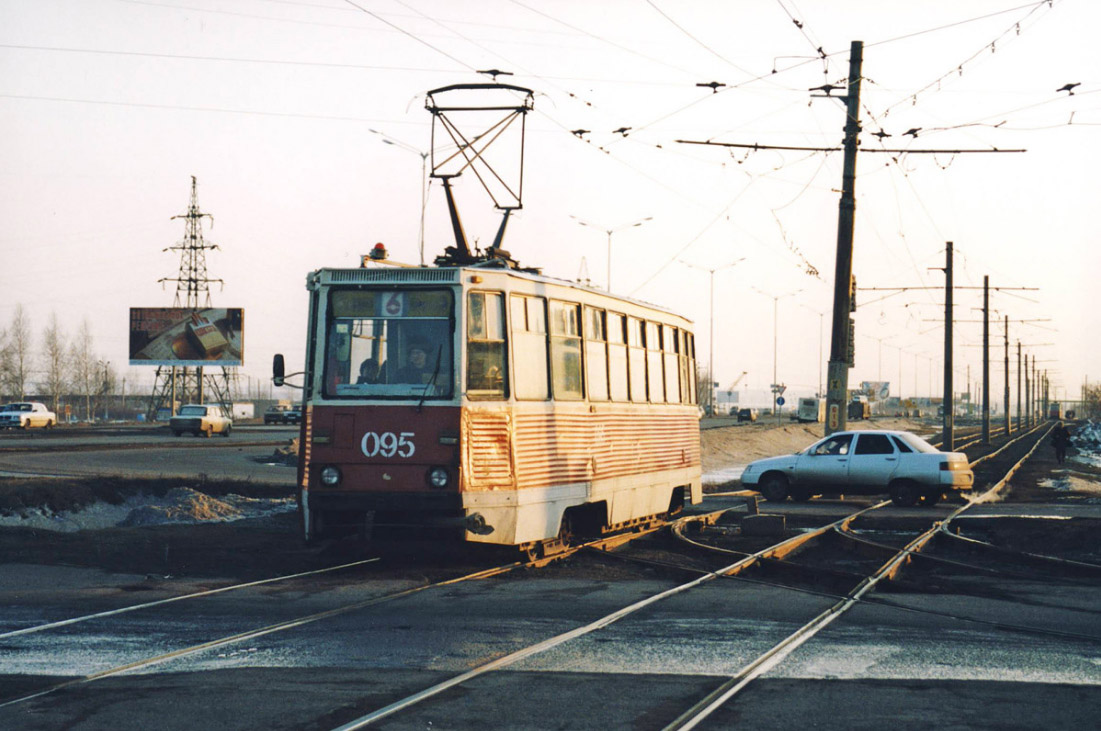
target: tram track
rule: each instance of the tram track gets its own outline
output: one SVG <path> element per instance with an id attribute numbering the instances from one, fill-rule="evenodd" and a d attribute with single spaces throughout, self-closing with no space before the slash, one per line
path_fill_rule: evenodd
<path id="1" fill-rule="evenodd" d="M 753 566 L 769 560 L 780 560 L 822 536 L 845 530 L 855 519 L 890 505 L 888 500 L 854 512 L 826 525 L 786 539 L 776 544 L 740 558 L 732 564 L 700 575 L 694 579 L 630 605 L 588 624 L 516 651 L 394 702 L 339 726 L 337 731 L 347 731 L 368 727 L 486 673 L 497 671 L 562 644 L 605 628 L 648 606 L 717 579 L 734 577 Z M 855 587 L 832 606 L 751 662 L 741 670 L 683 713 L 665 728 L 671 729 L 692 728 L 758 677 L 780 663 L 789 655 L 854 606 L 869 599 L 868 595 L 882 582 L 895 579 L 913 556 L 918 556 L 942 527 L 975 503 L 968 502 L 951 513 L 943 523 L 938 521 L 899 550 L 875 572 L 862 578 Z M 1101 637 L 990 621 L 945 613 L 940 613 L 945 617 L 1008 630 L 1100 642 Z M 1008 471 L 1008 475 L 983 494 L 988 498 L 1002 488 L 1010 476 L 1035 450 L 1042 440 L 1042 435 L 1027 453 Z M 899 610 L 918 611 L 898 605 Z M 689 519 L 685 519 L 674 525 L 683 526 Z"/>
<path id="2" fill-rule="evenodd" d="M 341 729 L 364 728 L 408 709 L 479 676 L 505 668 L 570 641 L 598 631 L 660 601 L 717 579 L 730 578 L 759 583 L 754 577 L 738 576 L 753 566 L 789 560 L 810 542 L 832 534 L 862 540 L 852 532 L 853 522 L 891 505 L 887 500 L 849 513 L 840 519 L 777 542 L 751 554 L 740 554 L 735 562 L 624 607 L 588 623 L 487 662 L 340 725 Z M 939 533 L 955 538 L 945 527 L 971 506 L 970 502 L 953 511 L 945 521 L 939 522 L 901 548 L 876 546 L 881 551 L 893 550 L 896 554 L 871 575 L 862 577 L 852 572 L 836 572 L 833 581 L 861 579 L 855 588 L 843 596 L 817 591 L 818 596 L 837 600 L 833 607 L 820 614 L 767 653 L 761 655 L 679 717 L 669 728 L 691 728 L 755 679 L 780 663 L 851 607 L 861 602 L 892 606 L 889 602 L 869 595 L 881 581 L 894 579 L 908 562 L 927 558 L 921 551 Z M 644 535 L 651 535 L 657 529 L 641 529 L 628 536 L 615 536 L 573 547 L 561 554 L 529 562 L 516 562 L 368 599 L 160 654 L 59 683 L 0 703 L 1 709 L 61 690 L 227 645 L 290 630 L 437 587 L 503 574 L 524 566 L 542 566 L 584 552 L 613 556 L 611 548 Z M 1042 632 L 1041 630 L 943 613 L 939 616 L 1020 632 Z M 683 532 L 690 523 L 711 524 L 725 511 L 713 511 L 708 514 L 677 520 L 674 529 Z M 88 616 L 16 632 L 42 632 L 66 624 L 94 619 L 99 615 Z M 1008 481 L 1008 475 L 983 494 L 982 499 L 987 499 Z M 1043 435 L 1014 466 L 1014 471 L 1042 443 Z M 1097 641 L 1101 638 L 1054 632 L 1055 636 Z M 212 593 L 255 585 L 266 581 L 216 589 Z M 162 603 L 154 602 L 122 609 L 127 612 Z M 202 592 L 168 600 L 175 601 L 207 595 Z M 667 566 L 699 573 L 698 568 Z M 923 611 L 903 606 L 893 606 L 898 610 Z"/>

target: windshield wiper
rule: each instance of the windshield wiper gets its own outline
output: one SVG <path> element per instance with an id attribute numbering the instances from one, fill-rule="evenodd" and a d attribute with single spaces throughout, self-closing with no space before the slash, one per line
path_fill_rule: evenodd
<path id="1" fill-rule="evenodd" d="M 436 381 L 438 377 L 440 369 L 442 352 L 442 345 L 439 345 L 437 351 L 437 356 L 435 361 L 435 365 L 432 377 L 428 384 L 425 387 L 416 409 L 418 413 L 422 410 L 423 405 L 430 390 L 434 389 Z"/>

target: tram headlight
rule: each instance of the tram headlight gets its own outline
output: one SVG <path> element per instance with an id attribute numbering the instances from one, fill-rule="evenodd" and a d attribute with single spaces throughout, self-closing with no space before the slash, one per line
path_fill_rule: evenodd
<path id="1" fill-rule="evenodd" d="M 435 488 L 444 488 L 448 486 L 450 479 L 447 469 L 443 467 L 435 467 L 429 470 L 427 477 L 430 485 Z"/>
<path id="2" fill-rule="evenodd" d="M 342 476 L 338 467 L 332 466 L 325 466 L 320 473 L 320 480 L 322 484 L 328 487 L 334 487 L 340 484 Z"/>

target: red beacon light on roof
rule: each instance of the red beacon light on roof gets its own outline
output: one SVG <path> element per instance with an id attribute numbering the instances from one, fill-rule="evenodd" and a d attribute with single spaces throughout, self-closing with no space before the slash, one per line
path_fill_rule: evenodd
<path id="1" fill-rule="evenodd" d="M 368 260 L 375 261 L 380 261 L 388 259 L 388 251 L 383 243 L 379 242 L 373 247 L 368 255 L 365 258 L 364 256 L 360 266 L 366 266 Z"/>

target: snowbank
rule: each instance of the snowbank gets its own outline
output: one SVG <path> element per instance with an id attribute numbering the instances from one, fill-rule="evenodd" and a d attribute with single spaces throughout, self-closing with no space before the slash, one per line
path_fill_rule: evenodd
<path id="1" fill-rule="evenodd" d="M 12 526 L 64 532 L 71 532 L 119 527 L 212 522 L 228 522 L 296 510 L 294 498 L 270 499 L 250 498 L 232 494 L 216 498 L 190 488 L 183 487 L 170 490 L 162 497 L 143 495 L 134 496 L 116 505 L 98 501 L 81 510 L 54 512 L 41 508 L 28 509 L 14 515 L 0 517 L 0 526 Z"/>

